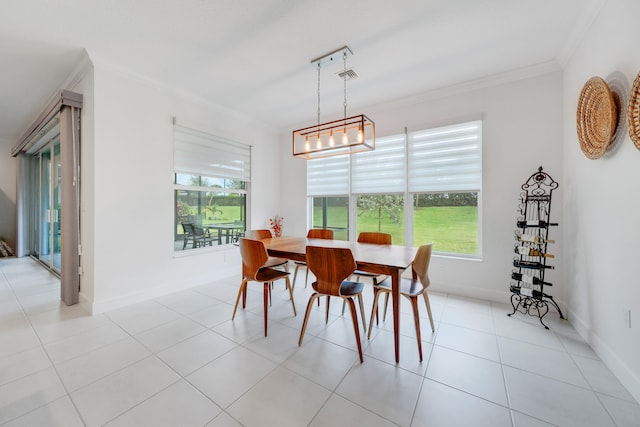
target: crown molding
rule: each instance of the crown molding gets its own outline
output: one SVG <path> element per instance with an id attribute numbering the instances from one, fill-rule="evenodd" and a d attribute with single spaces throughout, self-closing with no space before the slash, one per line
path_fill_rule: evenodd
<path id="1" fill-rule="evenodd" d="M 94 53 L 88 52 L 92 62 L 97 69 L 106 69 L 115 74 L 155 89 L 171 94 L 205 108 L 213 109 L 217 110 L 258 123 L 266 129 L 271 129 L 276 132 L 277 128 L 270 124 L 248 115 L 247 114 L 213 102 L 201 96 L 194 93 L 152 78 L 134 71 L 118 63 L 116 63 Z"/>
<path id="2" fill-rule="evenodd" d="M 555 60 L 552 60 L 500 73 L 428 91 L 394 100 L 378 103 L 367 108 L 383 108 L 409 106 L 452 96 L 473 91 L 501 85 L 557 72 L 562 70 L 559 63 Z"/>

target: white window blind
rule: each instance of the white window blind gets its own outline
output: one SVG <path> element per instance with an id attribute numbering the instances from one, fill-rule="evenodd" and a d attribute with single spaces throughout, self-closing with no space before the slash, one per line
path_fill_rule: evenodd
<path id="1" fill-rule="evenodd" d="M 405 191 L 405 172 L 406 168 L 405 147 L 405 135 L 401 134 L 388 137 L 376 138 L 376 146 L 374 151 L 360 153 L 352 155 L 352 192 L 356 194 L 387 193 L 401 193 Z"/>
<path id="2" fill-rule="evenodd" d="M 349 155 L 338 156 L 316 159 L 307 161 L 307 188 L 308 196 L 348 195 L 349 191 Z"/>
<path id="3" fill-rule="evenodd" d="M 474 121 L 455 125 L 408 133 L 409 153 L 408 166 L 409 192 L 428 192 L 480 190 L 482 179 L 482 121 Z"/>
<path id="4" fill-rule="evenodd" d="M 234 180 L 249 182 L 251 177 L 251 146 L 231 141 L 197 130 L 177 125 L 174 125 L 174 166 L 175 172 L 196 175 L 211 176 Z"/>

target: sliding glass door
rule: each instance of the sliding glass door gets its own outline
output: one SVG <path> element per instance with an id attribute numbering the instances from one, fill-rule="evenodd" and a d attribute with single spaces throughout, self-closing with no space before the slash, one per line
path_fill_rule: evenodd
<path id="1" fill-rule="evenodd" d="M 62 90 L 59 98 L 54 98 L 24 136 L 12 150 L 11 154 L 18 159 L 17 220 L 17 253 L 21 256 L 28 255 L 37 259 L 47 268 L 60 277 L 61 300 L 68 305 L 79 303 L 81 262 L 80 255 L 80 135 L 80 114 L 82 103 L 82 94 Z"/>
<path id="2" fill-rule="evenodd" d="M 42 148 L 36 155 L 36 163 L 37 173 L 36 186 L 37 200 L 35 212 L 36 221 L 35 226 L 35 256 L 50 269 L 60 274 L 61 264 L 61 239 L 60 228 L 61 208 L 60 173 L 61 169 L 60 156 L 60 144 L 59 137 L 55 139 Z"/>

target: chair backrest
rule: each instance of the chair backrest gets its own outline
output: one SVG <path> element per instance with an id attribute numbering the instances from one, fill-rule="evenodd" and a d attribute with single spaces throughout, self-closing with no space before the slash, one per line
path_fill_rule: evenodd
<path id="1" fill-rule="evenodd" d="M 207 234 L 204 229 L 204 228 L 201 227 L 196 225 L 192 225 L 192 233 L 196 236 L 202 236 L 207 235 Z"/>
<path id="2" fill-rule="evenodd" d="M 265 263 L 269 257 L 265 246 L 263 242 L 259 240 L 254 240 L 243 238 L 239 238 L 239 244 L 242 261 L 242 267 L 243 277 L 255 280 L 257 272 Z"/>
<path id="3" fill-rule="evenodd" d="M 245 232 L 245 237 L 251 239 L 260 240 L 270 238 L 272 237 L 271 231 L 267 229 L 260 229 L 256 230 L 249 230 Z"/>
<path id="4" fill-rule="evenodd" d="M 391 234 L 376 232 L 361 232 L 358 237 L 357 241 L 360 243 L 370 243 L 375 244 L 388 245 L 392 244 L 392 238 Z"/>
<path id="5" fill-rule="evenodd" d="M 428 270 L 430 262 L 432 251 L 432 243 L 428 243 L 419 247 L 412 264 L 412 269 L 414 273 L 420 281 L 422 285 L 425 289 L 429 286 L 430 282 L 428 275 Z"/>
<path id="6" fill-rule="evenodd" d="M 307 266 L 313 273 L 317 277 L 316 290 L 321 293 L 331 295 L 340 295 L 340 289 L 342 282 L 354 272 L 356 268 L 356 264 L 351 250 L 347 248 L 331 248 L 312 246 L 306 246 L 306 260 Z"/>
<path id="7" fill-rule="evenodd" d="M 194 234 L 194 227 L 192 223 L 188 223 L 182 222 L 182 227 L 185 234 Z"/>
<path id="8" fill-rule="evenodd" d="M 307 238 L 311 238 L 322 239 L 332 240 L 334 238 L 334 234 L 333 230 L 327 229 L 310 229 L 307 234 Z"/>

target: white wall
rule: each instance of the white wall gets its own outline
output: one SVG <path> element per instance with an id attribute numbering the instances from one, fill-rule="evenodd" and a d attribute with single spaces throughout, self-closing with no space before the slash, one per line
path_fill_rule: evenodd
<path id="1" fill-rule="evenodd" d="M 80 254 L 81 258 L 80 281 L 80 301 L 91 313 L 91 303 L 94 298 L 94 252 L 92 248 L 95 233 L 94 208 L 94 176 L 93 172 L 95 168 L 94 155 L 94 69 L 87 55 L 87 71 L 79 82 L 69 89 L 83 95 L 83 105 L 81 110 L 80 125 L 81 136 L 80 141 L 80 239 L 81 249 Z"/>
<path id="2" fill-rule="evenodd" d="M 85 272 L 82 294 L 84 303 L 95 313 L 240 273 L 239 253 L 236 247 L 204 249 L 175 254 L 173 249 L 174 197 L 172 184 L 173 164 L 173 116 L 180 123 L 233 140 L 251 144 L 253 148 L 252 185 L 248 227 L 266 227 L 268 217 L 277 213 L 280 205 L 280 155 L 270 147 L 277 146 L 278 134 L 273 129 L 225 109 L 208 104 L 129 74 L 94 57 L 94 89 L 93 100 L 94 138 L 92 146 L 85 155 L 93 157 L 85 163 L 93 166 L 91 170 L 83 169 L 83 219 L 92 225 L 93 235 L 83 235 L 85 256 L 91 264 L 83 265 Z"/>
<path id="3" fill-rule="evenodd" d="M 16 234 L 16 158 L 12 157 L 10 153 L 13 145 L 8 141 L 0 140 L 0 148 L 3 152 L 0 156 L 0 239 L 4 239 L 15 251 Z"/>
<path id="4" fill-rule="evenodd" d="M 508 291 L 512 266 L 517 200 L 522 183 L 541 165 L 561 184 L 555 193 L 551 214 L 552 220 L 562 222 L 562 196 L 564 184 L 562 180 L 562 122 L 561 117 L 562 97 L 561 72 L 549 72 L 549 65 L 545 74 L 509 82 L 505 81 L 523 76 L 508 75 L 498 76 L 490 82 L 485 81 L 401 100 L 390 104 L 362 109 L 376 124 L 376 135 L 381 136 L 402 133 L 405 125 L 414 130 L 482 117 L 483 123 L 482 260 L 474 260 L 435 256 L 430 267 L 431 289 L 508 303 L 510 295 Z M 287 196 L 283 202 L 285 216 L 296 219 L 288 223 L 298 235 L 306 232 L 306 206 L 302 201 L 306 196 L 304 160 L 291 158 L 290 135 L 283 135 L 282 154 L 285 160 L 283 193 Z M 561 273 L 562 269 L 561 242 L 554 248 L 556 269 L 548 275 L 554 284 L 552 294 L 562 300 Z"/>
<path id="5" fill-rule="evenodd" d="M 565 68 L 563 87 L 564 101 L 563 112 L 565 119 L 563 143 L 565 194 L 565 216 L 564 239 L 566 243 L 566 258 L 564 279 L 567 285 L 566 300 L 570 307 L 571 321 L 604 361 L 640 402 L 640 285 L 637 270 L 640 254 L 638 247 L 640 239 L 638 186 L 640 182 L 640 152 L 630 140 L 623 115 L 619 129 L 621 135 L 614 148 L 601 159 L 589 160 L 581 152 L 576 134 L 575 121 L 577 102 L 583 85 L 592 76 L 601 76 L 613 87 L 620 87 L 624 106 L 628 99 L 633 80 L 640 71 L 640 57 L 638 53 L 640 4 L 637 0 L 608 1 Z M 632 312 L 632 328 L 628 327 L 628 309 Z"/>

